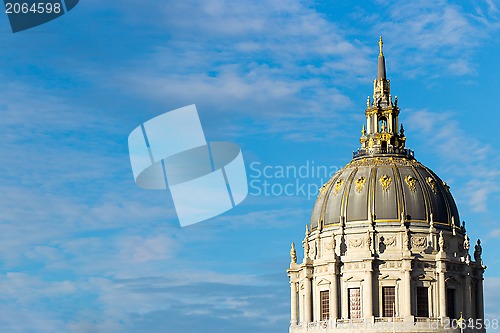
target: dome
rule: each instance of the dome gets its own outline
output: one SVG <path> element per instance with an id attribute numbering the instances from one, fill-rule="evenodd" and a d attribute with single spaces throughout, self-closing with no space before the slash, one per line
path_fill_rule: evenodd
<path id="1" fill-rule="evenodd" d="M 401 222 L 414 224 L 433 223 L 443 226 L 459 226 L 460 221 L 457 208 L 447 185 L 431 170 L 415 160 L 413 151 L 405 147 L 406 141 L 403 125 L 399 123 L 398 97 L 391 96 L 390 81 L 386 77 L 385 58 L 382 52 L 382 40 L 379 41 L 380 51 L 378 62 L 378 75 L 373 84 L 373 96 L 368 97 L 365 110 L 366 122 L 362 127 L 360 141 L 361 146 L 353 155 L 353 160 L 337 173 L 321 188 L 311 216 L 311 228 L 340 224 L 342 219 L 346 224 L 360 222 L 382 223 L 389 222 Z"/>
<path id="2" fill-rule="evenodd" d="M 323 185 L 318 194 L 310 221 L 305 227 L 305 236 L 302 242 L 303 254 L 302 262 L 298 263 L 295 243 L 291 244 L 288 274 L 290 281 L 290 333 L 362 332 L 448 332 L 447 322 L 457 322 L 458 317 L 467 320 L 484 320 L 483 274 L 486 268 L 482 260 L 482 247 L 479 239 L 470 255 L 471 245 L 464 222 L 460 225 L 459 214 L 448 185 L 431 170 L 415 159 L 414 152 L 405 146 L 407 142 L 403 126 L 399 122 L 398 96 L 391 96 L 390 82 L 387 78 L 381 37 L 379 41 L 378 75 L 374 82 L 374 92 L 367 100 L 365 112 L 366 122 L 361 128 L 360 147 L 353 153 L 352 160 Z"/>
<path id="3" fill-rule="evenodd" d="M 355 158 L 331 178 L 321 189 L 313 209 L 311 220 L 311 229 L 317 228 L 320 223 L 322 227 L 339 224 L 342 218 L 345 222 L 346 226 L 369 221 L 376 223 L 396 222 L 400 223 L 402 218 L 409 223 L 432 223 L 444 226 L 459 225 L 459 217 L 457 208 L 448 186 L 431 170 L 411 156 L 385 155 L 374 154 L 373 156 L 363 156 Z"/>

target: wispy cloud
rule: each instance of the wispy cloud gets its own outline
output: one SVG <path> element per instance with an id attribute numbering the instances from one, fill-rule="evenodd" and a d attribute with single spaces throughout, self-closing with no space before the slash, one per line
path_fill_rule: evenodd
<path id="1" fill-rule="evenodd" d="M 328 137 L 337 124 L 331 122 L 334 116 L 353 104 L 341 87 L 353 80 L 363 79 L 371 63 L 367 58 L 368 49 L 359 42 L 349 40 L 343 30 L 315 10 L 295 1 L 255 3 L 246 1 L 234 4 L 223 1 L 207 3 L 196 1 L 180 3 L 165 3 L 153 17 L 152 22 L 159 21 L 170 35 L 164 42 L 158 44 L 153 53 L 127 65 L 127 70 L 116 73 L 113 82 L 126 91 L 170 107 L 196 102 L 226 125 L 223 119 L 230 118 L 232 122 L 251 119 L 255 126 L 242 126 L 238 135 L 251 134 L 252 128 L 271 135 L 288 135 L 287 139 L 299 141 L 312 138 Z M 297 118 L 301 119 L 299 127 Z"/>
<path id="2" fill-rule="evenodd" d="M 500 278 L 494 277 L 488 277 L 484 279 L 484 287 L 485 309 L 485 318 L 492 320 L 500 318 L 500 312 L 498 311 L 500 304 L 499 305 L 500 295 Z M 495 329 L 491 329 L 491 331 L 496 331 L 500 330 L 499 326 Z"/>
<path id="3" fill-rule="evenodd" d="M 415 138 L 421 137 L 425 138 L 425 142 L 420 142 L 428 151 L 432 151 L 441 158 L 441 162 L 445 165 L 448 172 L 460 179 L 464 184 L 463 188 L 452 189 L 456 195 L 463 198 L 462 202 L 468 205 L 472 211 L 481 212 L 486 210 L 491 196 L 500 191 L 500 187 L 497 185 L 500 175 L 498 156 L 494 152 L 495 148 L 488 144 L 482 143 L 467 133 L 449 113 L 437 113 L 425 110 L 409 111 L 408 128 L 416 134 Z M 463 148 L 466 142 L 466 149 Z"/>
<path id="4" fill-rule="evenodd" d="M 454 75 L 460 76 L 474 74 L 476 70 L 476 63 L 472 58 L 487 38 L 491 36 L 500 28 L 498 15 L 496 15 L 495 6 L 490 2 L 487 9 L 479 3 L 472 8 L 467 8 L 468 2 L 454 3 L 445 0 L 431 1 L 406 2 L 405 3 L 378 1 L 379 7 L 383 10 L 383 14 L 377 14 L 370 17 L 374 24 L 374 31 L 383 34 L 391 43 L 388 47 L 400 60 L 396 62 L 406 75 L 421 77 L 445 76 Z"/>
<path id="5" fill-rule="evenodd" d="M 376 39 L 381 29 L 389 41 L 386 48 L 407 67 L 409 75 L 424 77 L 455 74 L 468 77 L 477 69 L 471 56 L 497 28 L 498 7 L 493 1 L 467 12 L 461 5 L 444 3 L 376 3 L 381 8 L 355 20 L 333 4 L 331 13 L 313 8 L 314 4 L 289 0 L 256 2 L 246 1 L 155 1 L 145 4 L 130 0 L 112 3 L 90 0 L 79 6 L 80 21 L 72 14 L 74 29 L 53 25 L 17 38 L 0 35 L 8 48 L 0 57 L 8 64 L 0 78 L 2 90 L 0 131 L 2 135 L 0 189 L 0 331 L 19 333 L 35 332 L 172 332 L 198 333 L 207 327 L 220 333 L 240 331 L 285 331 L 288 324 L 288 286 L 285 273 L 290 242 L 303 237 L 303 226 L 309 219 L 310 205 L 300 198 L 252 198 L 228 214 L 207 223 L 180 230 L 172 204 L 166 193 L 139 190 L 134 184 L 127 155 L 126 138 L 132 128 L 155 115 L 183 105 L 197 103 L 206 128 L 215 136 L 236 136 L 257 151 L 245 151 L 245 155 L 304 154 L 299 148 L 285 152 L 256 146 L 253 137 L 275 144 L 303 141 L 327 142 L 345 132 L 345 124 L 363 110 L 355 110 L 360 84 L 368 84 L 375 69 Z M 423 134 L 427 141 L 420 144 L 442 156 L 444 165 L 453 156 L 452 183 L 467 183 L 457 195 L 478 211 L 485 210 L 484 202 L 497 192 L 498 163 L 486 160 L 494 148 L 474 139 L 449 116 L 428 111 L 416 111 L 408 130 Z M 460 138 L 466 137 L 474 156 L 465 155 L 462 148 Z M 335 141 L 325 154 L 336 154 Z M 470 176 L 472 170 L 478 171 L 482 177 Z"/>

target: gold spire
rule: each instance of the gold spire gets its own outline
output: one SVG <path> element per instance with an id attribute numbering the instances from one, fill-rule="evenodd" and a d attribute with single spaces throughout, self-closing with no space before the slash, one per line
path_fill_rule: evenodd
<path id="1" fill-rule="evenodd" d="M 386 80 L 385 58 L 383 54 L 383 42 L 382 37 L 381 35 L 378 43 L 379 45 L 378 67 L 378 73 L 377 78 L 379 81 L 382 80 Z M 383 89 L 384 90 L 380 92 L 382 93 L 390 93 L 390 89 Z M 384 83 L 383 86 L 388 86 L 385 88 L 389 88 L 389 86 Z"/>
<path id="2" fill-rule="evenodd" d="M 398 130 L 400 124 L 398 120 L 399 110 L 397 99 L 393 101 L 390 88 L 390 81 L 386 75 L 385 57 L 383 53 L 383 40 L 381 35 L 378 42 L 379 47 L 379 51 L 377 71 L 377 77 L 374 81 L 374 86 L 373 99 L 368 98 L 365 112 L 366 118 L 366 126 L 362 126 L 362 135 L 360 139 L 361 147 L 355 155 L 356 156 L 380 154 L 392 154 L 412 156 L 412 152 L 405 148 L 405 142 L 404 129 Z"/>

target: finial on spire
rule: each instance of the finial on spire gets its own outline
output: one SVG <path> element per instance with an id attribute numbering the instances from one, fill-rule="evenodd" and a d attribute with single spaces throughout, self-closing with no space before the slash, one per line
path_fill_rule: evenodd
<path id="1" fill-rule="evenodd" d="M 383 43 L 382 38 L 381 36 L 379 42 L 380 51 L 378 59 L 378 74 L 377 78 L 379 81 L 382 80 L 386 80 L 385 58 L 382 51 L 382 47 Z M 385 83 L 384 82 L 384 87 L 381 92 L 385 94 L 386 92 L 389 93 L 390 91 L 387 85 L 387 90 L 385 87 Z"/>

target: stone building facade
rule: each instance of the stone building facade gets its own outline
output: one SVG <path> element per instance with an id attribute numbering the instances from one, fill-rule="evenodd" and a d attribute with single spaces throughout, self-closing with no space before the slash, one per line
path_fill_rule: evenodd
<path id="1" fill-rule="evenodd" d="M 374 94 L 367 99 L 366 122 L 362 129 L 361 146 L 353 155 L 352 161 L 339 171 L 321 188 L 302 242 L 304 253 L 302 263 L 298 262 L 294 243 L 290 252 L 291 261 L 288 273 L 291 291 L 291 333 L 308 332 L 419 332 L 460 331 L 458 318 L 472 319 L 475 323 L 484 319 L 483 281 L 484 266 L 481 258 L 482 250 L 479 239 L 472 249 L 464 223 L 460 224 L 459 213 L 448 186 L 431 170 L 416 160 L 413 151 L 405 147 L 406 139 L 403 127 L 398 120 L 400 110 L 397 97 L 393 98 L 390 92 L 390 82 L 387 78 L 381 38 L 378 60 L 378 76 L 374 83 Z M 485 331 L 478 326 L 474 332 Z"/>

